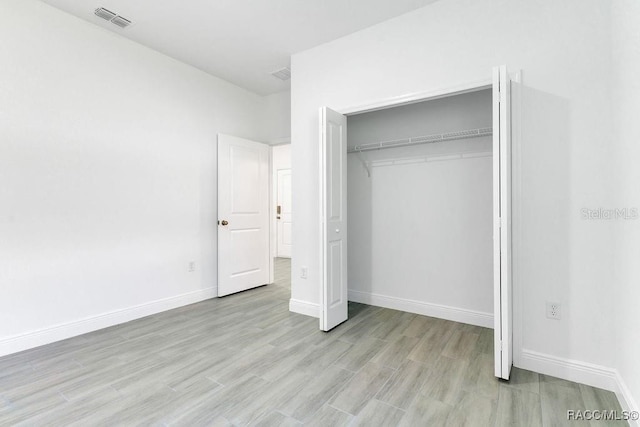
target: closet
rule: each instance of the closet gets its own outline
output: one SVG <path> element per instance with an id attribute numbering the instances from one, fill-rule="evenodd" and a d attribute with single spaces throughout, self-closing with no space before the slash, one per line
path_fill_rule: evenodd
<path id="1" fill-rule="evenodd" d="M 347 146 L 348 298 L 352 301 L 398 309 L 493 328 L 493 222 L 492 93 L 490 88 L 473 92 L 370 112 L 347 116 Z"/>

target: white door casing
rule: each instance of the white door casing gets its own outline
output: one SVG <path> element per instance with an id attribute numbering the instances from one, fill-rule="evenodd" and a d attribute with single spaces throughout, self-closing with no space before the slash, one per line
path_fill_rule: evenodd
<path id="1" fill-rule="evenodd" d="M 291 258 L 292 236 L 291 183 L 291 169 L 279 169 L 277 173 L 276 217 L 277 241 L 276 256 L 280 257 Z"/>
<path id="2" fill-rule="evenodd" d="M 269 195 L 269 170 L 270 154 L 269 147 L 265 144 L 219 133 L 218 138 L 218 296 L 228 295 L 269 283 L 271 264 L 270 256 Z"/>
<path id="3" fill-rule="evenodd" d="M 321 264 L 320 329 L 326 332 L 348 319 L 347 271 L 347 117 L 327 108 L 323 107 L 320 111 L 321 134 L 320 138 L 321 160 L 320 172 L 321 192 L 321 239 Z"/>
<path id="4" fill-rule="evenodd" d="M 511 212 L 512 185 L 511 180 L 511 120 L 510 89 L 511 84 L 506 66 L 494 67 L 493 74 L 493 184 L 494 238 L 494 320 L 495 376 L 503 379 L 508 380 L 513 362 L 513 330 L 511 249 L 512 245 Z"/>

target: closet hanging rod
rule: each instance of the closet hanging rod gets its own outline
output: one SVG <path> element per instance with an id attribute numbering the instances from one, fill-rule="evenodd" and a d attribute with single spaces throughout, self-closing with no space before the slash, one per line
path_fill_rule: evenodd
<path id="1" fill-rule="evenodd" d="M 349 153 L 359 152 L 389 148 L 409 146 L 427 143 L 432 143 L 472 138 L 487 136 L 492 136 L 492 128 L 478 128 L 467 130 L 459 131 L 437 134 L 394 140 L 371 143 L 363 144 L 350 148 L 346 151 Z"/>

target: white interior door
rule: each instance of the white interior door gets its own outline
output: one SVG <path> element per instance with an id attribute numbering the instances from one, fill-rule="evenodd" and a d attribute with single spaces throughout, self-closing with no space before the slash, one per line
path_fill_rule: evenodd
<path id="1" fill-rule="evenodd" d="M 276 252 L 278 257 L 291 258 L 292 234 L 291 186 L 291 169 L 281 169 L 277 171 L 276 223 L 277 233 L 277 247 Z"/>
<path id="2" fill-rule="evenodd" d="M 269 160 L 270 156 L 269 147 L 265 144 L 226 135 L 218 134 L 218 296 L 223 296 L 269 283 L 271 263 L 269 237 L 270 233 L 269 224 Z"/>
<path id="3" fill-rule="evenodd" d="M 347 279 L 347 141 L 347 117 L 325 107 L 320 110 L 321 135 L 320 139 L 321 155 L 320 181 L 321 185 L 321 265 L 320 330 L 328 331 L 348 319 Z"/>
<path id="4" fill-rule="evenodd" d="M 493 160 L 494 242 L 494 312 L 495 362 L 495 376 L 508 380 L 513 362 L 512 293 L 511 244 L 512 235 L 511 225 L 511 131 L 510 80 L 506 66 L 495 67 L 493 73 Z"/>

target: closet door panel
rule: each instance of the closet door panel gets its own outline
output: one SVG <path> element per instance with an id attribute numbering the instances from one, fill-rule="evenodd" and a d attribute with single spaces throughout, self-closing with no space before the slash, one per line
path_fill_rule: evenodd
<path id="1" fill-rule="evenodd" d="M 348 312 L 347 287 L 347 223 L 346 219 L 347 195 L 346 180 L 347 172 L 346 168 L 347 162 L 346 117 L 327 108 L 322 108 L 321 113 L 321 187 L 321 210 L 322 226 L 321 230 L 322 280 L 320 303 L 321 314 L 320 319 L 320 329 L 326 331 L 347 320 Z"/>
<path id="2" fill-rule="evenodd" d="M 503 379 L 508 380 L 513 362 L 512 291 L 511 246 L 512 248 L 511 223 L 511 130 L 510 80 L 506 66 L 494 67 L 493 98 L 493 141 L 494 175 L 493 183 L 494 189 L 494 306 L 495 376 Z"/>

